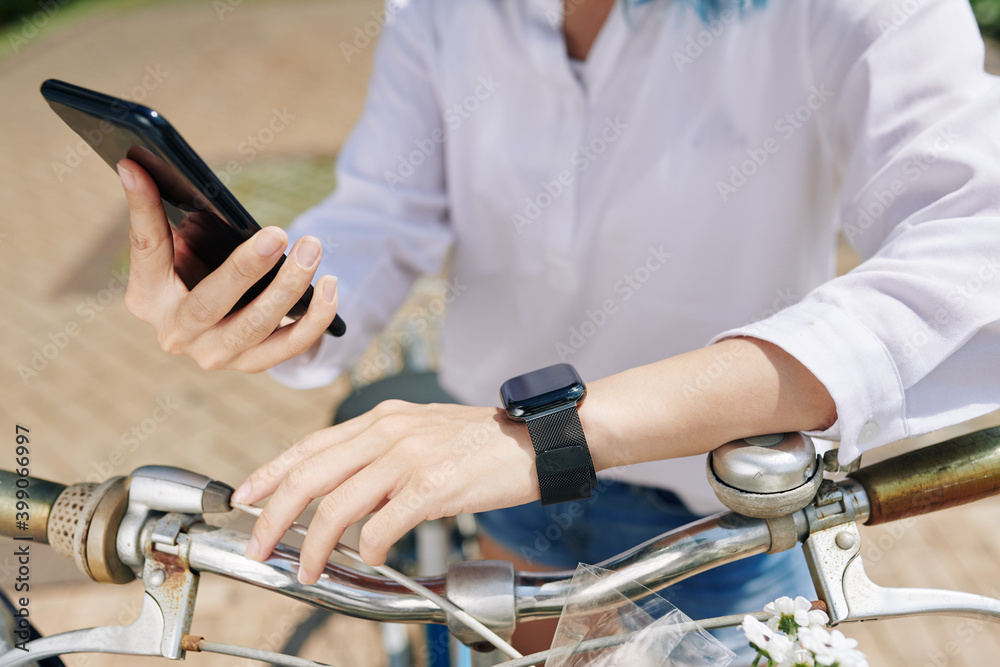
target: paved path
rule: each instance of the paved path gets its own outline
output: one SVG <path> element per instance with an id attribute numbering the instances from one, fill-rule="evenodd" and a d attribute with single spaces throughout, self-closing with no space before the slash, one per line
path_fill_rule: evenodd
<path id="1" fill-rule="evenodd" d="M 373 46 L 367 45 L 347 63 L 339 46 L 368 26 L 379 3 L 359 0 L 271 3 L 225 0 L 216 3 L 172 2 L 127 13 L 100 12 L 36 36 L 0 64 L 3 122 L 0 126 L 0 361 L 3 372 L 0 399 L 7 429 L 15 422 L 30 426 L 34 442 L 32 472 L 65 482 L 123 474 L 146 463 L 172 464 L 209 472 L 232 484 L 301 435 L 326 425 L 334 403 L 350 390 L 346 379 L 327 389 L 299 393 L 282 387 L 265 376 L 201 372 L 191 361 L 160 353 L 150 328 L 128 316 L 122 305 L 122 278 L 112 270 L 123 243 L 124 202 L 116 178 L 93 156 L 75 155 L 76 137 L 51 113 L 36 90 L 44 78 L 55 77 L 142 101 L 162 111 L 209 160 L 219 165 L 237 156 L 240 143 L 266 126 L 277 108 L 295 116 L 255 159 L 262 163 L 294 155 L 335 155 L 360 109 Z M 872 573 L 886 583 L 947 586 L 988 592 L 1000 585 L 1000 534 L 995 501 L 915 522 L 897 535 L 892 529 L 865 531 Z M 898 621 L 855 631 L 876 665 L 994 665 L 1000 652 L 1000 626 L 985 628 L 957 620 Z M 281 615 L 302 613 L 303 606 L 221 581 L 205 581 L 193 630 L 217 640 L 272 646 L 289 631 Z M 70 586 L 36 586 L 33 615 L 44 632 L 125 620 L 139 592 L 135 585 L 111 589 L 84 582 Z M 371 626 L 341 620 L 332 649 L 313 656 L 342 665 L 376 664 Z M 67 562 L 35 562 L 35 580 L 80 579 Z M 134 665 L 150 661 L 104 657 L 68 659 L 75 665 Z M 198 656 L 195 664 L 234 665 L 236 660 Z M 13 452 L 0 450 L 0 467 L 13 467 Z M 10 568 L 0 567 L 1 583 L 10 587 Z"/>
<path id="2" fill-rule="evenodd" d="M 249 376 L 233 372 L 205 373 L 189 360 L 160 352 L 151 328 L 133 319 L 122 306 L 122 282 L 109 261 L 128 241 L 122 233 L 127 210 L 116 178 L 93 154 L 76 159 L 76 137 L 49 109 L 37 91 L 44 78 L 55 77 L 149 104 L 164 113 L 198 151 L 215 165 L 241 158 L 239 144 L 266 127 L 277 109 L 295 116 L 247 166 L 296 155 L 335 155 L 361 108 L 373 46 L 346 62 L 337 44 L 353 41 L 355 27 L 365 28 L 378 1 L 263 3 L 247 1 L 218 17 L 215 2 L 164 3 L 130 13 L 101 12 L 39 35 L 0 65 L 0 97 L 4 102 L 0 147 L 0 309 L 0 363 L 4 369 L 0 400 L 6 429 L 16 422 L 30 426 L 35 445 L 31 469 L 37 475 L 67 482 L 125 474 L 139 465 L 157 462 L 205 471 L 233 484 L 299 437 L 328 424 L 334 404 L 350 389 L 346 380 L 330 388 L 304 392 L 284 388 L 265 375 Z M 221 582 L 206 583 L 194 629 L 216 639 L 265 646 L 276 633 L 288 635 L 279 617 L 303 606 Z M 62 588 L 41 589 L 35 597 L 37 622 L 47 632 L 100 622 L 117 622 L 139 593 L 135 586 L 96 590 L 96 585 L 84 584 L 68 593 Z M 77 578 L 70 562 L 35 563 L 35 579 Z M 357 654 L 342 651 L 324 656 L 335 664 L 360 664 Z M 133 665 L 134 659 L 102 657 L 74 664 Z M 195 657 L 201 664 L 232 665 L 235 659 Z M 37 373 L 22 380 L 17 367 L 30 367 L 34 356 Z M 56 174 L 53 162 L 68 164 L 70 172 Z"/>

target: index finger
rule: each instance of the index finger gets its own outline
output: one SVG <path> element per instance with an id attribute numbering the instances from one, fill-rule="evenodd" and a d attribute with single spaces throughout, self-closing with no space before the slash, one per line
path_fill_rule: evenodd
<path id="1" fill-rule="evenodd" d="M 291 468 L 336 444 L 352 439 L 364 431 L 370 422 L 370 418 L 365 418 L 367 414 L 310 434 L 270 461 L 258 467 L 233 494 L 234 501 L 246 504 L 253 504 L 273 493 Z"/>
<path id="2" fill-rule="evenodd" d="M 174 248 L 172 235 L 157 187 L 150 176 L 134 161 L 125 158 L 116 165 L 124 188 L 130 212 L 130 279 L 145 284 L 157 284 L 171 278 L 174 271 Z"/>

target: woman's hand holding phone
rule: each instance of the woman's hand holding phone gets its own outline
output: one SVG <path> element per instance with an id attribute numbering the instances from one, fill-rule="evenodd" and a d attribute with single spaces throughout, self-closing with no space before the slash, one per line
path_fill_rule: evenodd
<path id="1" fill-rule="evenodd" d="M 323 248 L 316 237 L 306 236 L 296 242 L 273 282 L 250 304 L 230 314 L 240 297 L 277 264 L 288 242 L 285 232 L 277 227 L 264 228 L 239 246 L 219 268 L 209 273 L 186 249 L 183 239 L 171 231 L 155 182 L 135 161 L 123 160 L 117 164 L 130 210 L 130 274 L 125 299 L 126 308 L 137 318 L 154 326 L 162 350 L 191 357 L 205 370 L 229 369 L 257 373 L 314 348 L 337 312 L 337 278 L 325 275 L 317 282 L 306 314 L 294 323 L 282 326 L 282 318 L 307 290 L 318 267 Z"/>

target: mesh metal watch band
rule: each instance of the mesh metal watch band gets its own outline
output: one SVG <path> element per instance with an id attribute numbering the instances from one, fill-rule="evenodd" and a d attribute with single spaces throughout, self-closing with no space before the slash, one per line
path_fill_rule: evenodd
<path id="1" fill-rule="evenodd" d="M 589 498 L 590 494 L 596 483 L 596 475 L 578 413 L 576 405 L 571 405 L 558 411 L 527 420 L 527 426 L 531 440 L 537 456 L 549 451 L 567 447 L 579 447 L 585 454 L 586 464 L 554 471 L 545 471 L 539 468 L 539 482 L 541 494 L 541 501 L 543 505 Z"/>

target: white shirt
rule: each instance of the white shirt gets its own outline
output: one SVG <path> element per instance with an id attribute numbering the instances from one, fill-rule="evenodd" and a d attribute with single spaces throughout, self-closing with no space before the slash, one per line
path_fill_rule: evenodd
<path id="1" fill-rule="evenodd" d="M 659 1 L 612 11 L 577 78 L 567 56 L 559 18 L 560 0 L 414 0 L 389 9 L 392 18 L 382 31 L 365 111 L 340 157 L 336 193 L 296 221 L 292 235 L 316 234 L 325 245 L 321 271 L 338 275 L 347 336 L 325 340 L 314 360 L 291 359 L 273 372 L 291 386 L 312 387 L 331 382 L 357 359 L 403 301 L 418 274 L 440 271 L 451 247 L 453 298 L 447 307 L 440 370 L 443 386 L 468 404 L 496 405 L 503 380 L 562 360 L 574 364 L 586 382 L 684 352 L 725 336 L 748 335 L 774 342 L 800 360 L 832 393 L 840 420 L 822 436 L 840 440 L 843 461 L 868 449 L 1000 409 L 1000 92 L 983 70 L 983 45 L 966 0 L 781 0 L 705 24 L 686 3 Z M 705 481 L 703 456 L 631 466 L 617 472 L 620 479 L 675 489 L 695 512 L 721 508 Z M 835 280 L 835 233 L 840 225 L 864 261 L 859 268 Z M 690 394 L 728 371 L 709 367 Z"/>

